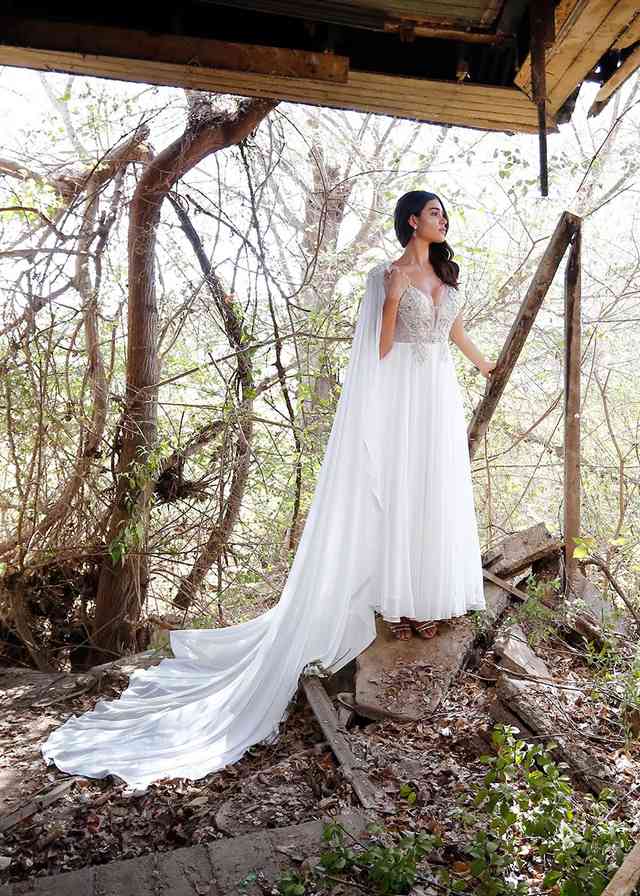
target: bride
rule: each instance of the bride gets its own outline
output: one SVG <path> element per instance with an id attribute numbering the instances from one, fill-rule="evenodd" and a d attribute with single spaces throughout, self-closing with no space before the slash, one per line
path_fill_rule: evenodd
<path id="1" fill-rule="evenodd" d="M 465 332 L 458 289 L 458 267 L 446 239 L 449 220 L 442 201 L 433 193 L 413 190 L 399 198 L 395 210 L 395 233 L 404 251 L 400 258 L 375 265 L 368 273 L 345 378 L 303 533 L 278 604 L 250 621 L 220 629 L 172 631 L 170 637 L 173 656 L 152 669 L 135 671 L 119 700 L 99 702 L 93 710 L 68 720 L 41 745 L 44 758 L 66 772 L 99 778 L 114 774 L 138 790 L 162 778 L 199 778 L 238 760 L 252 744 L 275 739 L 301 675 L 336 672 L 363 651 L 376 637 L 375 612 L 380 613 L 397 638 L 433 637 L 436 621 L 484 608 L 482 569 L 462 400 L 449 343 L 453 342 L 487 378 L 496 364 L 486 360 Z"/>

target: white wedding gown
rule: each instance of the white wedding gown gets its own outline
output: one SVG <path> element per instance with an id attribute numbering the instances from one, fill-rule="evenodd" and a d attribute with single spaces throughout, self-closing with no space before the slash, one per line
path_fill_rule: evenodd
<path id="1" fill-rule="evenodd" d="M 164 777 L 197 779 L 238 760 L 251 745 L 275 738 L 302 673 L 337 671 L 364 650 L 376 635 L 374 609 L 391 621 L 403 615 L 422 620 L 447 618 L 484 607 L 482 568 L 474 506 L 462 399 L 449 346 L 449 331 L 461 304 L 457 290 L 449 287 L 437 308 L 418 288 L 408 285 L 400 302 L 393 349 L 382 359 L 378 357 L 386 264 L 378 264 L 369 272 L 344 382 L 304 530 L 278 605 L 250 621 L 222 629 L 171 631 L 173 657 L 150 669 L 134 671 L 123 695 L 115 701 L 99 701 L 94 710 L 68 720 L 42 744 L 43 757 L 63 771 L 100 779 L 112 773 L 139 790 Z"/>

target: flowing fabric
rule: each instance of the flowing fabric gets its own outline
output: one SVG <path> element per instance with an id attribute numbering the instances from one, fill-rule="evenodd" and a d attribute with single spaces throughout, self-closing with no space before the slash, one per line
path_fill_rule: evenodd
<path id="1" fill-rule="evenodd" d="M 369 271 L 343 385 L 303 533 L 278 604 L 253 620 L 221 629 L 172 631 L 170 637 L 173 656 L 152 669 L 135 671 L 119 700 L 98 702 L 94 710 L 68 720 L 42 746 L 43 757 L 63 771 L 100 779 L 112 773 L 139 790 L 160 779 L 180 777 L 197 779 L 238 760 L 251 745 L 275 738 L 302 673 L 341 669 L 374 641 L 376 608 L 390 619 L 409 607 L 428 614 L 414 618 L 442 618 L 463 613 L 471 606 L 482 607 L 482 576 L 461 398 L 447 342 L 454 304 L 429 324 L 416 313 L 417 293 L 406 290 L 396 332 L 399 340 L 386 357 L 379 359 L 385 263 Z M 415 345 L 438 335 L 442 337 L 424 365 L 415 354 Z M 425 580 L 430 567 L 434 572 L 433 582 Z"/>

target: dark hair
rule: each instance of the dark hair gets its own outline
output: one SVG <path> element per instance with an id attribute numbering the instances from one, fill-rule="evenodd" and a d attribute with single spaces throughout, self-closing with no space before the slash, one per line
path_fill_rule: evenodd
<path id="1" fill-rule="evenodd" d="M 404 248 L 409 242 L 413 233 L 413 229 L 409 222 L 409 218 L 412 214 L 419 216 L 427 202 L 435 199 L 441 203 L 448 230 L 449 220 L 444 204 L 437 194 L 421 190 L 414 190 L 406 193 L 399 198 L 396 204 L 394 214 L 394 221 L 395 233 L 400 243 Z M 443 282 L 456 288 L 458 287 L 459 265 L 453 261 L 453 251 L 447 242 L 438 243 L 434 242 L 429 245 L 429 259 L 436 273 Z"/>

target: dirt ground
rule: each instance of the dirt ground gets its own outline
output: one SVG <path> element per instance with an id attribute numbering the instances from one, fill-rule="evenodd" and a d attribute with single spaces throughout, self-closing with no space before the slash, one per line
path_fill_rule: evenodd
<path id="1" fill-rule="evenodd" d="M 255 746 L 239 763 L 196 782 L 181 779 L 157 783 L 141 795 L 131 794 L 122 782 L 110 778 L 102 781 L 79 779 L 52 803 L 0 834 L 0 883 L 16 881 L 210 841 L 258 829 L 286 826 L 358 805 L 303 696 L 298 695 L 276 744 Z M 372 721 L 359 717 L 350 728 L 350 745 L 372 782 L 385 793 L 391 810 L 383 820 L 388 829 L 438 832 L 444 839 L 444 861 L 453 862 L 465 856 L 465 834 L 459 827 L 456 809 L 461 796 L 478 786 L 487 768 L 479 757 L 491 751 L 490 733 L 495 723 L 491 711 L 496 702 L 494 657 L 476 652 L 473 663 L 461 671 L 434 714 L 418 722 Z M 640 821 L 640 748 L 635 740 L 626 744 L 618 706 L 602 697 L 602 668 L 556 636 L 535 648 L 562 687 L 551 689 L 547 711 L 554 717 L 557 731 L 592 761 L 602 764 L 619 799 L 612 809 L 612 817 L 626 818 L 636 826 Z M 91 708 L 98 698 L 115 698 L 126 685 L 127 676 L 117 672 L 102 679 L 100 692 L 77 693 L 56 701 L 23 698 L 13 688 L 10 699 L 2 692 L 0 723 L 0 814 L 4 818 L 70 777 L 44 764 L 38 748 L 49 732 L 68 717 Z M 417 679 L 405 686 L 419 688 L 425 684 Z"/>

